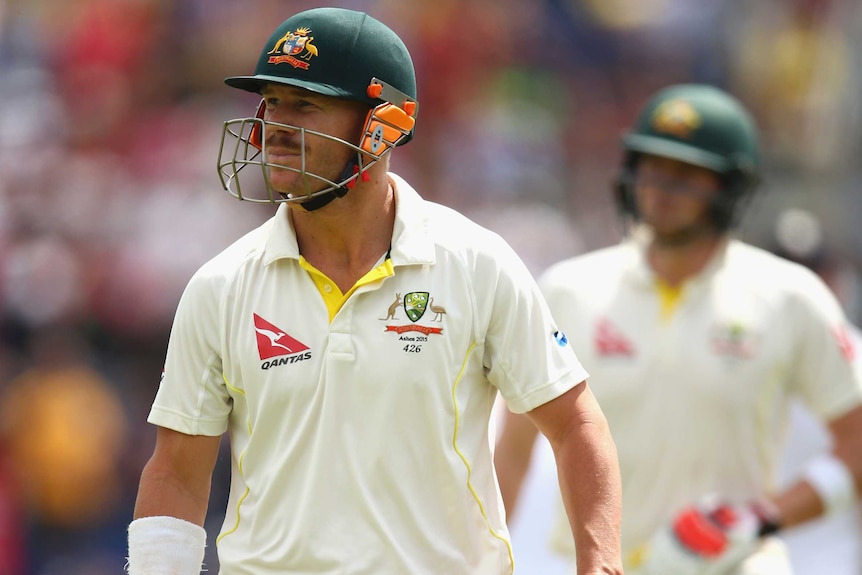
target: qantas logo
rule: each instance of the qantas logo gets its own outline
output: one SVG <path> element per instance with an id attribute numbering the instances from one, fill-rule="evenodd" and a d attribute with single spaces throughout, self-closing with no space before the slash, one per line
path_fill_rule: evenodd
<path id="1" fill-rule="evenodd" d="M 833 333 L 844 356 L 849 362 L 854 361 L 856 354 L 856 349 L 845 325 L 839 327 L 834 329 Z"/>
<path id="2" fill-rule="evenodd" d="M 311 355 L 308 346 L 290 336 L 282 329 L 267 321 L 257 314 L 253 314 L 257 345 L 260 359 L 267 360 L 262 366 L 263 369 L 309 359 Z M 271 358 L 286 356 L 275 360 Z"/>
<path id="3" fill-rule="evenodd" d="M 599 356 L 619 356 L 630 357 L 634 355 L 634 351 L 633 346 L 630 342 L 615 325 L 606 318 L 602 318 L 596 323 L 594 334 L 594 343 L 596 351 Z"/>

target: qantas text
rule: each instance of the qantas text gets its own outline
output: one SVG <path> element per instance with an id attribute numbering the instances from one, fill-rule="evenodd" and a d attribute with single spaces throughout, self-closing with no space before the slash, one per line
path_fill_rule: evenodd
<path id="1" fill-rule="evenodd" d="M 270 361 L 266 361 L 261 365 L 261 369 L 266 370 L 278 366 L 289 364 L 291 364 L 311 358 L 311 351 L 307 351 L 303 353 L 274 359 Z"/>

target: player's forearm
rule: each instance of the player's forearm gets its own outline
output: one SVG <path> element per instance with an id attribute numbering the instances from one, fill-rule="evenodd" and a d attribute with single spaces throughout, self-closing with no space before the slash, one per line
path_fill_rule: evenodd
<path id="1" fill-rule="evenodd" d="M 609 574 L 622 574 L 620 543 L 621 513 L 621 482 L 616 449 L 603 416 L 579 423 L 578 433 L 572 433 L 559 445 L 554 447 L 562 495 L 573 533 L 577 552 L 578 575 Z"/>
<path id="2" fill-rule="evenodd" d="M 502 497 L 507 516 L 510 521 L 514 517 L 520 492 L 529 467 L 536 438 L 538 432 L 534 425 L 526 416 L 508 413 L 503 424 L 502 432 L 495 451 L 495 465 Z"/>
<path id="3" fill-rule="evenodd" d="M 134 513 L 134 518 L 161 516 L 172 516 L 202 526 L 206 516 L 210 491 L 210 481 L 190 484 L 168 470 L 158 467 L 152 460 L 144 469 L 142 473 Z"/>
<path id="4" fill-rule="evenodd" d="M 203 527 L 209 498 L 212 470 L 219 438 L 193 437 L 160 428 L 154 453 L 142 472 L 133 520 L 128 528 L 128 575 L 153 575 L 157 574 L 188 575 L 200 573 L 206 545 L 206 532 Z"/>
<path id="5" fill-rule="evenodd" d="M 859 498 L 860 473 L 858 469 L 858 463 L 852 458 L 836 456 L 834 461 L 836 468 L 844 465 L 847 476 L 844 481 L 846 486 L 841 487 L 837 477 L 825 481 L 813 482 L 811 477 L 804 476 L 781 493 L 771 499 L 776 508 L 781 527 L 785 529 L 799 525 L 852 504 L 851 491 L 855 491 L 855 499 Z M 836 469 L 837 473 L 841 473 L 840 469 Z M 844 504 L 839 503 L 843 498 Z M 810 464 L 817 465 L 817 461 Z"/>
<path id="6" fill-rule="evenodd" d="M 817 457 L 808 463 L 799 480 L 779 495 L 773 498 L 782 528 L 799 525 L 824 514 L 828 514 L 850 506 L 862 491 L 862 405 L 852 410 L 829 424 L 834 446 L 832 454 Z"/>

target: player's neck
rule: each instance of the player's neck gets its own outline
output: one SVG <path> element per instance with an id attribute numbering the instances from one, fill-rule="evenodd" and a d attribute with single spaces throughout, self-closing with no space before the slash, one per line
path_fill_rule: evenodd
<path id="1" fill-rule="evenodd" d="M 647 250 L 647 258 L 650 266 L 655 274 L 665 283 L 671 286 L 677 286 L 700 273 L 708 263 L 726 239 L 724 235 L 710 234 L 691 238 L 688 242 L 674 243 L 664 242 L 654 239 L 650 243 Z"/>
<path id="2" fill-rule="evenodd" d="M 291 212 L 300 252 L 306 260 L 333 280 L 344 292 L 373 267 L 390 246 L 395 218 L 395 201 L 393 191 L 384 172 L 382 180 L 376 179 L 358 184 L 343 197 L 314 212 L 303 212 L 297 209 Z"/>

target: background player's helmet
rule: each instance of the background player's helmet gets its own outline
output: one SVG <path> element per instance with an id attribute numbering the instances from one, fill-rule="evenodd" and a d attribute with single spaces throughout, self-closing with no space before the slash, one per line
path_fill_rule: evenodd
<path id="1" fill-rule="evenodd" d="M 329 96 L 368 103 L 370 110 L 364 131 L 352 142 L 338 141 L 356 150 L 356 160 L 346 167 L 340 181 L 334 182 L 304 170 L 294 170 L 315 180 L 327 182 L 324 190 L 303 198 L 285 198 L 273 193 L 268 182 L 265 143 L 261 137 L 264 127 L 262 101 L 255 117 L 227 121 L 224 127 L 218 167 L 224 189 L 241 199 L 269 202 L 302 201 L 332 192 L 337 196 L 343 195 L 356 179 L 393 147 L 403 144 L 412 139 L 417 111 L 415 71 L 411 57 L 404 43 L 389 27 L 365 13 L 339 8 L 319 8 L 305 11 L 288 18 L 272 34 L 264 46 L 253 75 L 225 78 L 226 85 L 259 94 L 263 86 L 272 83 L 294 86 Z M 266 198 L 256 198 L 244 195 L 239 180 L 239 170 L 253 164 L 262 172 L 268 193 Z M 304 136 L 335 138 L 292 126 Z"/>
<path id="2" fill-rule="evenodd" d="M 645 154 L 670 158 L 709 169 L 721 175 L 724 185 L 713 206 L 713 222 L 719 230 L 726 230 L 738 221 L 742 205 L 758 185 L 760 160 L 757 130 L 751 117 L 739 101 L 724 91 L 709 85 L 686 84 L 668 87 L 655 94 L 644 107 L 631 131 L 624 135 L 622 142 L 624 153 L 623 167 L 616 189 L 618 203 L 624 214 L 637 219 L 638 213 L 633 191 L 633 182 L 639 156 Z"/>

